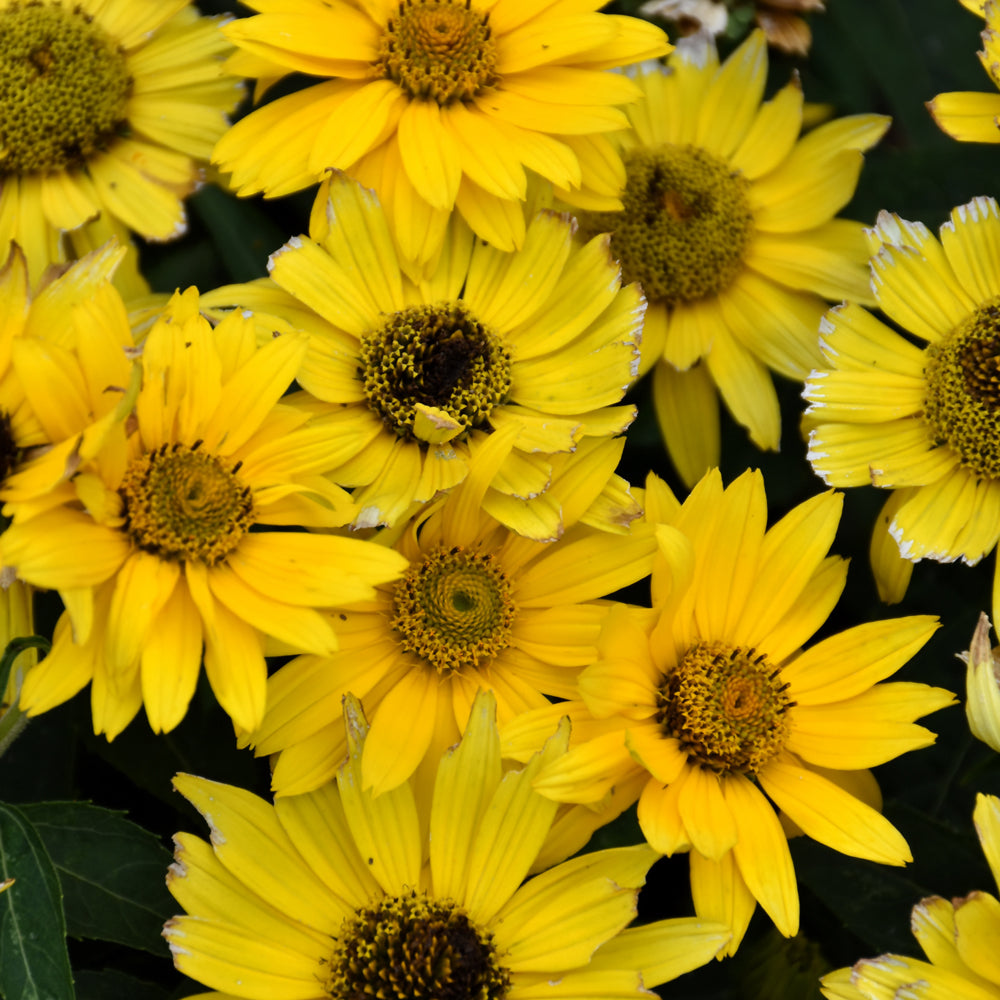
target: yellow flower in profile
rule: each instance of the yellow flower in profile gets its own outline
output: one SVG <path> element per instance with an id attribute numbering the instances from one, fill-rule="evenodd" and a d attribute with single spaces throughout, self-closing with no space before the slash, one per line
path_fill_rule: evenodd
<path id="1" fill-rule="evenodd" d="M 937 95 L 926 105 L 939 128 L 956 140 L 969 142 L 1000 143 L 1000 93 L 950 92 Z M 960 0 L 963 6 L 985 18 L 986 25 L 981 35 L 983 48 L 979 53 L 980 61 L 995 86 L 1000 87 L 1000 6 L 993 0 Z"/>
<path id="2" fill-rule="evenodd" d="M 966 684 L 966 715 L 970 730 L 975 737 L 1000 754 L 1000 662 L 994 652 L 990 640 L 990 622 L 987 614 L 981 613 L 968 652 L 960 655 L 967 663 Z"/>
<path id="3" fill-rule="evenodd" d="M 78 454 L 80 470 L 37 504 L 6 491 L 5 513 L 15 520 L 0 539 L 4 563 L 32 585 L 58 590 L 67 608 L 56 628 L 52 650 L 26 677 L 20 705 L 32 716 L 64 702 L 90 682 L 95 731 L 115 737 L 144 703 L 152 729 L 165 732 L 181 722 L 194 691 L 202 659 L 217 699 L 239 727 L 254 728 L 263 716 L 266 682 L 263 639 L 270 635 L 302 651 L 329 654 L 337 648 L 333 626 L 315 608 L 371 598 L 372 586 L 396 577 L 406 562 L 394 552 L 361 540 L 283 531 L 289 525 L 328 527 L 343 524 L 354 512 L 348 497 L 320 476 L 328 432 L 312 425 L 308 414 L 278 402 L 299 368 L 307 346 L 304 335 L 280 336 L 258 349 L 252 320 L 236 313 L 213 330 L 199 314 L 197 289 L 175 295 L 145 339 L 136 365 L 142 377 L 133 412 L 118 414 L 112 432 L 97 453 Z M 63 380 L 67 409 L 89 390 L 116 398 L 115 385 L 129 383 L 128 365 L 123 373 L 85 367 L 77 384 Z"/>
<path id="4" fill-rule="evenodd" d="M 48 263 L 65 260 L 67 249 L 62 235 L 102 215 L 107 236 L 109 222 L 154 240 L 172 239 L 186 228 L 182 198 L 193 190 L 199 176 L 199 162 L 205 162 L 243 91 L 239 82 L 222 74 L 221 59 L 231 49 L 220 31 L 220 18 L 203 18 L 184 0 L 38 0 L 0 0 L 0 119 L 3 135 L 0 170 L 0 247 L 14 239 L 25 251 L 33 280 L 37 280 Z"/>
<path id="5" fill-rule="evenodd" d="M 949 900 L 936 896 L 925 898 L 913 908 L 910 926 L 926 957 L 926 961 L 893 954 L 862 960 L 849 969 L 841 969 L 827 975 L 821 981 L 823 994 L 831 1000 L 889 1000 L 895 996 L 918 1000 L 996 1000 L 1000 995 L 1000 967 L 997 960 L 997 944 L 1000 939 L 1000 901 L 988 892 L 974 891 L 965 897 Z M 978 837 L 996 884 L 1000 890 L 1000 797 L 979 793 L 977 797 L 973 817 Z"/>
<path id="6" fill-rule="evenodd" d="M 821 345 L 825 362 L 806 381 L 807 419 L 812 427 L 808 456 L 815 470 L 830 486 L 872 485 L 894 490 L 879 519 L 876 534 L 886 543 L 886 527 L 894 542 L 874 546 L 874 568 L 884 597 L 901 599 L 909 574 L 900 570 L 900 558 L 914 562 L 924 559 L 977 563 L 994 549 L 1000 536 L 1000 431 L 995 415 L 1000 402 L 995 374 L 1000 346 L 1000 213 L 994 199 L 981 197 L 954 209 L 937 239 L 922 225 L 882 212 L 871 235 L 873 284 L 880 309 L 906 333 L 901 335 L 853 303 L 832 309 L 823 322 Z M 993 619 L 998 620 L 1000 588 L 994 584 Z"/>
<path id="7" fill-rule="evenodd" d="M 306 795 L 278 799 L 274 806 L 241 789 L 182 774 L 173 784 L 202 814 L 211 827 L 211 843 L 182 832 L 175 837 L 176 859 L 168 876 L 168 888 L 188 914 L 171 919 L 163 930 L 179 971 L 230 998 L 304 1000 L 373 996 L 394 1000 L 422 997 L 444 1000 L 522 1000 L 597 997 L 619 1000 L 654 998 L 651 988 L 709 961 L 730 936 L 725 926 L 682 917 L 631 928 L 639 888 L 657 855 L 644 845 L 588 853 L 526 879 L 552 824 L 556 807 L 530 787 L 537 770 L 565 748 L 565 725 L 526 767 L 503 774 L 492 697 L 482 692 L 474 702 L 464 739 L 441 759 L 434 775 L 432 806 L 424 809 L 409 782 L 377 797 L 362 787 L 361 760 L 367 729 L 355 699 L 345 704 L 349 754 L 333 783 Z"/>
<path id="8" fill-rule="evenodd" d="M 456 209 L 478 235 L 503 251 L 520 247 L 526 234 L 523 210 L 528 175 L 540 175 L 562 189 L 577 189 L 616 207 L 621 185 L 621 165 L 603 134 L 629 124 L 617 106 L 640 99 L 636 85 L 607 69 L 666 54 L 671 48 L 661 29 L 635 18 L 597 13 L 601 0 L 564 0 L 535 4 L 512 0 L 305 0 L 284 11 L 264 0 L 249 0 L 259 15 L 233 22 L 224 31 L 241 50 L 230 63 L 235 72 L 272 81 L 292 71 L 323 78 L 321 82 L 258 109 L 236 124 L 220 141 L 213 157 L 240 194 L 282 195 L 315 184 L 329 168 L 346 170 L 377 192 L 385 204 L 403 257 L 422 265 L 434 262 L 443 242 L 449 214 Z"/>
<path id="9" fill-rule="evenodd" d="M 621 610 L 608 616 L 600 641 L 601 657 L 581 675 L 578 690 L 596 719 L 622 719 L 617 746 L 611 732 L 593 747 L 583 743 L 545 769 L 535 787 L 563 801 L 598 802 L 609 788 L 642 772 L 647 779 L 638 801 L 638 820 L 648 843 L 664 854 L 690 850 L 690 874 L 696 913 L 733 927 L 735 952 L 758 901 L 786 937 L 798 931 L 799 903 L 787 832 L 799 831 L 845 854 L 899 866 L 911 859 L 904 838 L 873 806 L 879 791 L 867 769 L 933 742 L 935 735 L 913 721 L 954 701 L 950 692 L 914 683 L 880 684 L 921 648 L 937 627 L 934 617 L 920 616 L 860 625 L 801 649 L 832 611 L 846 580 L 846 562 L 826 555 L 840 520 L 841 496 L 829 492 L 800 504 L 768 530 L 765 492 L 761 474 L 748 471 L 724 491 L 718 471 L 712 471 L 657 531 L 662 559 L 654 565 L 655 616 Z"/>
<path id="10" fill-rule="evenodd" d="M 27 259 L 15 244 L 0 271 L 0 499 L 49 504 L 48 494 L 65 482 L 81 463 L 98 451 L 131 404 L 128 391 L 131 366 L 124 351 L 134 345 L 124 306 L 111 283 L 125 250 L 111 243 L 72 264 L 59 278 L 52 271 L 31 290 Z"/>
<path id="11" fill-rule="evenodd" d="M 2 755 L 26 725 L 27 718 L 20 710 L 18 703 L 25 675 L 37 662 L 39 637 L 34 633 L 33 589 L 19 580 L 0 575 L 0 660 L 5 661 L 5 680 L 0 680 L 0 755 Z M 7 887 L 0 882 L 0 893 Z"/>
<path id="12" fill-rule="evenodd" d="M 353 526 L 395 525 L 411 508 L 462 482 L 474 455 L 496 430 L 516 425 L 515 446 L 483 497 L 484 509 L 517 531 L 538 539 L 556 538 L 562 530 L 557 510 L 543 502 L 527 506 L 520 501 L 543 496 L 552 476 L 550 454 L 571 452 L 581 440 L 620 435 L 635 417 L 633 406 L 616 406 L 636 376 L 644 302 L 636 286 L 623 287 L 605 237 L 574 247 L 570 218 L 542 212 L 529 227 L 522 250 L 511 255 L 484 244 L 455 218 L 439 263 L 427 279 L 416 285 L 403 274 L 391 241 L 389 223 L 375 195 L 342 174 L 328 180 L 307 237 L 296 237 L 270 258 L 271 277 L 277 285 L 238 286 L 224 290 L 229 305 L 248 306 L 279 317 L 312 335 L 298 382 L 322 403 L 313 412 L 326 414 L 331 428 L 329 474 L 335 483 L 352 488 L 360 512 Z"/>
<path id="13" fill-rule="evenodd" d="M 795 78 L 771 100 L 761 103 L 767 75 L 767 53 L 763 32 L 756 31 L 721 66 L 713 45 L 703 50 L 677 49 L 665 67 L 645 68 L 634 77 L 646 99 L 627 110 L 633 129 L 612 137 L 623 153 L 628 177 L 622 212 L 599 210 L 578 215 L 582 236 L 611 231 L 612 253 L 621 261 L 624 282 L 639 281 L 649 304 L 643 334 L 643 369 L 656 363 L 653 385 L 656 413 L 672 460 L 689 487 L 719 461 L 718 395 L 759 448 L 777 449 L 780 436 L 780 411 L 769 369 L 799 381 L 819 362 L 817 327 L 830 299 L 870 300 L 864 264 L 867 253 L 861 224 L 834 217 L 853 196 L 865 150 L 878 141 L 890 122 L 884 115 L 861 115 L 828 122 L 801 138 L 802 92 Z"/>
<path id="14" fill-rule="evenodd" d="M 574 697 L 578 674 L 596 655 L 596 638 L 610 606 L 604 597 L 649 575 L 656 545 L 649 527 L 640 524 L 632 534 L 615 534 L 585 525 L 586 514 L 618 462 L 623 442 L 602 440 L 565 459 L 549 492 L 562 506 L 568 529 L 559 542 L 531 542 L 511 532 L 482 510 L 482 495 L 503 459 L 500 432 L 474 466 L 469 478 L 446 498 L 379 538 L 405 557 L 407 568 L 400 581 L 378 587 L 372 603 L 332 615 L 342 644 L 333 656 L 305 655 L 285 665 L 269 678 L 268 708 L 260 728 L 248 736 L 258 754 L 279 754 L 271 785 L 280 796 L 311 791 L 334 776 L 346 750 L 340 703 L 348 690 L 362 699 L 372 724 L 363 761 L 363 785 L 378 794 L 407 780 L 422 764 L 432 769 L 443 750 L 458 740 L 478 689 L 494 691 L 502 726 L 524 711 L 549 705 L 546 696 Z"/>

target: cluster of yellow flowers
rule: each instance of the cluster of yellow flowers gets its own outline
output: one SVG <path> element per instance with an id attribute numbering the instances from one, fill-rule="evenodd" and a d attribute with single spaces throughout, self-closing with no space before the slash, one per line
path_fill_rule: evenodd
<path id="1" fill-rule="evenodd" d="M 58 592 L 63 609 L 47 653 L 11 672 L 0 739 L 89 687 L 94 731 L 114 740 L 143 708 L 154 733 L 172 731 L 186 715 L 202 668 L 241 745 L 272 760 L 273 805 L 243 790 L 185 774 L 174 785 L 209 822 L 212 843 L 180 834 L 168 886 L 185 911 L 164 929 L 178 969 L 226 998 L 630 998 L 739 947 L 758 903 L 783 936 L 799 931 L 799 898 L 788 838 L 803 834 L 847 855 L 895 866 L 912 860 L 906 840 L 884 815 L 872 768 L 935 740 L 916 720 L 955 701 L 945 689 L 891 679 L 932 636 L 938 621 L 925 615 L 859 623 L 817 639 L 846 585 L 847 562 L 832 554 L 843 496 L 823 492 L 770 523 L 763 477 L 753 470 L 722 484 L 718 398 L 760 449 L 777 449 L 782 425 L 772 373 L 804 383 L 810 464 L 830 487 L 872 484 L 892 490 L 873 535 L 872 561 L 883 598 L 900 600 L 914 560 L 979 562 L 1000 541 L 1000 210 L 987 196 L 955 209 L 938 240 L 922 225 L 882 212 L 873 228 L 839 217 L 889 119 L 872 113 L 827 121 L 803 134 L 803 93 L 796 77 L 766 101 L 766 35 L 756 30 L 723 61 L 702 33 L 675 49 L 650 21 L 599 12 L 599 0 L 246 0 L 256 15 L 234 20 L 201 17 L 185 0 L 0 0 L 0 245 L 10 248 L 0 274 L 0 553 L 10 635 L 28 633 L 30 587 Z M 319 185 L 307 227 L 271 253 L 266 280 L 155 297 L 143 280 L 131 239 L 166 240 L 185 228 L 184 201 L 210 163 L 237 195 L 277 197 Z M 1000 903 L 981 893 L 964 902 L 924 900 L 914 921 L 929 964 L 886 955 L 825 978 L 829 998 L 913 996 L 997 997 Z M 689 495 L 680 501 L 660 477 L 632 485 L 616 471 L 636 408 L 625 395 L 646 371 L 664 444 Z M 631 927 L 639 890 L 657 857 L 688 853 L 694 915 Z M 970 724 L 1000 751 L 1000 692 L 984 623 L 969 655 Z M 959 139 L 1000 141 L 1000 96 L 941 94 L 931 111 Z M 597 829 L 635 805 L 645 844 L 576 855 Z M 1000 804 L 982 796 L 975 818 L 991 867 L 1000 879 Z M 258 97 L 294 72 L 314 79 L 227 124 L 252 77 Z M 991 75 L 1000 4 L 979 3 Z M 647 582 L 651 601 L 627 599 Z"/>

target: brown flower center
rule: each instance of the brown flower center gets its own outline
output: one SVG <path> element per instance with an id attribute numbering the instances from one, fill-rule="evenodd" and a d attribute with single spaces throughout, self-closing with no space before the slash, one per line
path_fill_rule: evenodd
<path id="1" fill-rule="evenodd" d="M 166 445 L 140 456 L 128 465 L 119 489 L 125 508 L 125 528 L 139 548 L 165 560 L 198 561 L 211 566 L 225 559 L 237 546 L 255 520 L 252 491 L 237 475 L 238 467 L 228 469 L 218 457 L 181 444 Z"/>
<path id="2" fill-rule="evenodd" d="M 461 3 L 450 0 L 401 0 L 397 13 L 390 17 L 380 42 L 376 68 L 380 76 L 395 81 L 411 98 L 431 100 L 442 106 L 461 100 L 468 101 L 498 82 L 496 71 L 497 56 L 488 23 L 489 15 L 474 9 L 470 0 Z"/>
<path id="3" fill-rule="evenodd" d="M 343 922 L 334 944 L 324 988 L 329 997 L 340 1000 L 500 1000 L 509 992 L 509 973 L 499 963 L 492 935 L 477 928 L 457 905 L 448 900 L 437 900 L 413 891 L 407 895 L 385 897 L 372 906 L 359 910 Z"/>
<path id="4" fill-rule="evenodd" d="M 729 164 L 702 149 L 691 146 L 665 145 L 657 149 L 637 149 L 626 156 L 627 183 L 621 212 L 581 212 L 579 233 L 586 238 L 604 232 L 612 232 L 611 251 L 621 263 L 624 283 L 639 281 L 649 301 L 671 305 L 692 302 L 714 295 L 726 288 L 742 269 L 745 253 L 755 230 L 748 198 L 749 182 Z"/>
<path id="5" fill-rule="evenodd" d="M 937 444 L 948 446 L 960 456 L 962 466 L 980 475 L 1000 479 L 1000 321 L 1000 298 L 982 306 L 945 339 L 929 344 L 926 350 L 924 419 Z"/>
<path id="6" fill-rule="evenodd" d="M 475 667 L 493 658 L 507 648 L 516 611 L 509 583 L 493 554 L 470 552 L 458 547 L 442 548 L 426 553 L 422 561 L 411 566 L 394 590 L 394 616 L 390 625 L 398 634 L 402 648 L 419 656 L 445 677 L 465 667 Z"/>
<path id="7" fill-rule="evenodd" d="M 789 734 L 788 710 L 792 705 L 778 671 L 763 654 L 718 642 L 700 642 L 688 649 L 676 667 L 665 677 L 658 693 L 658 719 L 665 735 L 677 738 L 690 759 L 717 772 L 756 773 L 782 749 Z"/>
<path id="8" fill-rule="evenodd" d="M 126 129 L 126 111 L 133 84 L 123 52 L 80 6 L 69 7 L 57 2 L 21 2 L 14 0 L 0 11 L 0 172 L 21 174 L 56 171 L 81 164 L 94 154 L 107 148 L 111 141 Z"/>
<path id="9" fill-rule="evenodd" d="M 489 329 L 477 320 L 461 301 L 409 307 L 389 316 L 380 328 L 363 336 L 360 349 L 361 368 L 358 373 L 370 405 L 388 427 L 402 438 L 413 441 L 417 403 L 441 409 L 467 430 L 480 426 L 506 397 L 511 385 L 510 353 Z"/>

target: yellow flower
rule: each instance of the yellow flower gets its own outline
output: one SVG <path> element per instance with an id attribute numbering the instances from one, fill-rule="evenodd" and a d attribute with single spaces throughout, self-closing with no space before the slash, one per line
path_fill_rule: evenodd
<path id="1" fill-rule="evenodd" d="M 982 612 L 967 654 L 960 655 L 967 662 L 966 687 L 966 714 L 970 732 L 1000 754 L 1000 665 L 991 647 L 989 618 Z"/>
<path id="2" fill-rule="evenodd" d="M 170 891 L 189 915 L 172 918 L 163 929 L 179 971 L 229 996 L 257 1000 L 324 1000 L 371 995 L 396 1000 L 415 996 L 480 1000 L 599 997 L 614 1000 L 655 997 L 648 989 L 710 960 L 730 936 L 724 927 L 684 917 L 630 929 L 638 891 L 657 855 L 645 845 L 588 853 L 524 881 L 551 826 L 556 806 L 533 791 L 530 783 L 540 768 L 565 748 L 565 725 L 527 767 L 503 775 L 492 698 L 484 693 L 475 701 L 463 741 L 440 761 L 434 777 L 433 805 L 425 810 L 409 783 L 376 797 L 362 787 L 361 760 L 367 728 L 354 699 L 345 704 L 350 753 L 333 784 L 306 795 L 279 799 L 274 806 L 241 789 L 181 774 L 174 785 L 202 814 L 211 827 L 211 844 L 184 833 L 176 835 L 176 859 L 167 878 Z"/>
<path id="3" fill-rule="evenodd" d="M 298 381 L 323 404 L 314 410 L 330 419 L 330 476 L 337 484 L 353 488 L 359 511 L 354 527 L 394 524 L 412 508 L 463 481 L 473 457 L 495 431 L 516 424 L 515 447 L 484 495 L 484 509 L 517 531 L 539 539 L 557 538 L 561 530 L 558 511 L 547 504 L 525 505 L 519 501 L 543 495 L 551 476 L 550 454 L 571 452 L 583 438 L 604 438 L 623 432 L 634 417 L 634 407 L 615 407 L 636 375 L 644 301 L 636 286 L 622 287 L 605 237 L 574 248 L 571 220 L 547 212 L 530 225 L 522 250 L 510 255 L 483 244 L 456 218 L 439 264 L 426 280 L 416 285 L 403 274 L 389 236 L 388 220 L 374 195 L 341 174 L 332 178 L 310 225 L 311 238 L 296 237 L 270 258 L 273 285 L 235 286 L 211 298 L 272 313 L 312 335 Z"/>
<path id="4" fill-rule="evenodd" d="M 0 0 L 0 113 L 5 147 L 0 155 L 0 247 L 14 239 L 24 248 L 35 281 L 49 262 L 64 261 L 67 249 L 62 236 L 101 215 L 151 240 L 174 238 L 186 228 L 182 199 L 197 183 L 199 161 L 206 161 L 242 93 L 241 84 L 221 73 L 221 58 L 230 48 L 220 31 L 218 18 L 202 18 L 183 0 L 42 0 L 35 2 Z"/>
<path id="5" fill-rule="evenodd" d="M 900 570 L 901 559 L 978 562 L 996 546 L 1000 531 L 1000 431 L 994 413 L 1000 402 L 994 375 L 1000 343 L 1000 214 L 993 198 L 979 198 L 953 210 L 939 241 L 923 226 L 882 212 L 871 234 L 873 287 L 881 310 L 910 336 L 902 336 L 853 303 L 832 309 L 823 322 L 821 344 L 825 363 L 806 380 L 807 420 L 812 427 L 808 455 L 815 471 L 830 485 L 841 487 L 870 484 L 894 490 L 875 529 L 884 541 L 873 547 L 873 565 L 884 595 L 898 600 L 905 591 L 909 574 Z M 999 588 L 994 585 L 994 621 L 997 617 Z M 886 541 L 886 527 L 896 545 Z"/>
<path id="6" fill-rule="evenodd" d="M 103 446 L 94 454 L 80 452 L 80 470 L 39 503 L 8 498 L 5 512 L 15 520 L 0 540 L 4 560 L 29 584 L 59 590 L 67 609 L 56 628 L 52 651 L 26 678 L 20 704 L 33 716 L 65 701 L 91 681 L 95 731 L 114 737 L 144 704 L 153 730 L 170 730 L 182 719 L 195 687 L 204 648 L 206 672 L 221 705 L 241 728 L 255 728 L 263 714 L 266 685 L 263 638 L 272 635 L 302 651 L 329 654 L 337 648 L 333 627 L 315 608 L 370 598 L 373 585 L 396 577 L 406 563 L 396 553 L 358 539 L 258 529 L 268 525 L 336 526 L 354 512 L 345 494 L 315 473 L 324 463 L 328 431 L 311 423 L 307 414 L 279 403 L 307 349 L 304 335 L 281 336 L 257 348 L 252 320 L 236 313 L 214 330 L 199 316 L 197 289 L 176 295 L 146 337 L 137 365 L 142 381 L 131 415 L 120 414 Z M 78 386 L 66 384 L 64 391 L 107 393 L 111 372 L 86 368 Z M 128 367 L 110 386 L 129 383 Z"/>
<path id="7" fill-rule="evenodd" d="M 926 961 L 893 954 L 859 961 L 850 969 L 837 970 L 822 979 L 822 992 L 831 1000 L 887 1000 L 894 997 L 906 997 L 915 1000 L 996 1000 L 1000 995 L 1000 966 L 997 959 L 997 944 L 1000 939 L 1000 901 L 988 892 L 974 891 L 965 897 L 951 900 L 935 896 L 924 899 L 912 909 L 911 928 L 926 957 Z M 978 793 L 973 818 L 979 839 L 996 884 L 1000 888 L 1000 798 Z"/>
<path id="8" fill-rule="evenodd" d="M 665 54 L 671 49 L 661 29 L 639 19 L 596 13 L 600 0 L 557 0 L 541 4 L 499 0 L 303 0 L 292 10 L 278 10 L 272 2 L 249 0 L 259 15 L 232 23 L 224 30 L 240 51 L 231 63 L 234 71 L 272 81 L 295 70 L 324 81 L 276 101 L 243 118 L 220 141 L 213 156 L 240 194 L 285 194 L 316 183 L 328 168 L 345 169 L 379 194 L 392 221 L 402 256 L 421 265 L 433 262 L 443 243 L 449 213 L 456 209 L 481 238 L 506 251 L 520 247 L 526 234 L 522 207 L 529 173 L 540 175 L 562 188 L 583 190 L 615 206 L 621 189 L 621 166 L 603 134 L 629 124 L 617 106 L 639 99 L 639 90 L 624 77 L 604 70 Z"/>
<path id="9" fill-rule="evenodd" d="M 458 740 L 478 688 L 494 691 L 502 726 L 526 710 L 548 705 L 546 696 L 573 697 L 579 672 L 596 656 L 596 638 L 610 605 L 602 598 L 649 575 L 656 543 L 645 524 L 631 535 L 612 534 L 582 523 L 621 455 L 621 441 L 598 441 L 562 463 L 550 492 L 562 505 L 569 530 L 560 541 L 540 544 L 515 535 L 482 511 L 483 492 L 503 458 L 499 433 L 492 438 L 492 456 L 485 452 L 460 488 L 381 538 L 405 557 L 407 568 L 400 581 L 377 588 L 373 603 L 333 615 L 342 644 L 333 656 L 303 656 L 279 669 L 269 680 L 268 708 L 259 731 L 248 735 L 259 755 L 280 752 L 271 785 L 280 796 L 311 791 L 334 776 L 346 749 L 340 703 L 348 690 L 362 699 L 373 724 L 363 761 L 364 786 L 378 794 L 407 780 L 423 762 L 432 769 L 443 750 Z"/>
<path id="10" fill-rule="evenodd" d="M 802 652 L 802 646 L 832 611 L 846 579 L 846 562 L 826 555 L 839 523 L 842 497 L 829 492 L 802 503 L 768 530 L 763 477 L 749 470 L 724 491 L 719 474 L 713 470 L 657 531 L 662 559 L 654 565 L 655 616 L 620 609 L 609 616 L 600 640 L 601 658 L 580 676 L 579 691 L 593 717 L 620 721 L 617 744 L 612 733 L 576 748 L 544 771 L 535 787 L 564 801 L 599 801 L 609 788 L 639 772 L 647 776 L 638 804 L 638 820 L 648 843 L 664 854 L 690 850 L 691 886 L 698 914 L 733 926 L 735 952 L 758 901 L 786 937 L 798 931 L 798 895 L 786 833 L 800 831 L 843 853 L 898 866 L 911 859 L 903 837 L 870 803 L 879 795 L 868 768 L 932 743 L 935 736 L 912 720 L 953 702 L 952 693 L 916 683 L 879 684 L 918 651 L 937 627 L 934 618 L 922 616 L 865 624 L 831 636 Z"/>
<path id="11" fill-rule="evenodd" d="M 776 450 L 781 435 L 779 405 L 768 369 L 801 380 L 819 361 L 816 331 L 828 299 L 869 300 L 861 224 L 833 218 L 853 195 L 866 150 L 882 136 L 890 120 L 879 115 L 861 115 L 829 122 L 798 140 L 802 119 L 802 92 L 795 78 L 770 101 L 761 104 L 767 73 L 767 54 L 763 33 L 755 31 L 722 66 L 711 44 L 700 59 L 687 49 L 675 52 L 666 66 L 645 69 L 634 77 L 647 98 L 627 111 L 634 129 L 614 136 L 624 155 L 628 177 L 623 212 L 594 211 L 579 214 L 581 235 L 612 231 L 612 252 L 622 262 L 623 280 L 640 282 L 649 303 L 643 335 L 643 368 L 657 362 L 653 384 L 656 412 L 672 460 L 688 486 L 719 461 L 718 394 L 758 447 Z"/>
<path id="12" fill-rule="evenodd" d="M 951 92 L 938 95 L 926 104 L 937 125 L 951 137 L 960 141 L 991 143 L 1000 143 L 1000 127 L 997 120 L 1000 115 L 1000 94 L 973 92 Z M 993 0 L 959 0 L 963 5 L 986 19 L 986 25 L 981 35 L 984 49 L 979 52 L 980 61 L 995 86 L 1000 87 L 1000 6 Z"/>

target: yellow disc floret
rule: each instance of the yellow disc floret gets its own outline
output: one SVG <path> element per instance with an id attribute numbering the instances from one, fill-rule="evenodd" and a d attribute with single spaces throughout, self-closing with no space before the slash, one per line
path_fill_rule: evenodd
<path id="1" fill-rule="evenodd" d="M 725 290 L 742 268 L 745 252 L 754 233 L 754 221 L 748 198 L 749 181 L 724 161 L 697 147 L 666 145 L 658 148 L 637 150 L 626 156 L 627 186 L 622 198 L 624 209 L 619 212 L 585 212 L 580 214 L 580 234 L 586 238 L 610 231 L 612 252 L 621 263 L 624 283 L 639 281 L 649 301 L 671 305 L 694 302 Z"/>
<path id="2" fill-rule="evenodd" d="M 126 110 L 132 84 L 124 54 L 81 7 L 67 7 L 60 3 L 22 2 L 14 1 L 0 10 L 0 171 L 10 173 L 50 172 L 79 165 L 125 130 Z"/>
<path id="3" fill-rule="evenodd" d="M 456 4 L 450 0 L 403 0 L 399 5 L 398 12 L 388 19 L 380 44 L 376 67 L 378 74 L 395 82 L 412 98 L 432 100 L 443 106 L 461 100 L 470 100 L 499 81 L 495 70 L 497 59 L 488 21 L 489 15 L 473 9 L 470 1 Z"/>
<path id="4" fill-rule="evenodd" d="M 371 407 L 398 436 L 412 441 L 417 403 L 441 409 L 468 430 L 482 424 L 507 395 L 511 385 L 510 354 L 491 331 L 475 319 L 461 301 L 450 303 L 409 307 L 388 317 L 381 327 L 363 337 L 359 354 L 362 366 L 358 373 Z"/>
<path id="5" fill-rule="evenodd" d="M 959 455 L 963 466 L 980 475 L 1000 480 L 1000 335 L 1000 299 L 995 299 L 980 308 L 946 338 L 930 344 L 925 351 L 927 361 L 925 372 L 927 391 L 924 407 L 924 418 L 938 444 L 946 444 Z"/>
<path id="6" fill-rule="evenodd" d="M 699 642 L 688 649 L 678 664 L 664 679 L 658 693 L 658 719 L 665 735 L 676 738 L 691 760 L 718 773 L 756 773 L 782 749 L 790 732 L 786 713 L 792 704 L 780 679 L 780 671 L 754 650 L 717 642 Z"/>
<path id="7" fill-rule="evenodd" d="M 346 919 L 337 934 L 324 990 L 334 1000 L 500 1000 L 509 992 L 509 973 L 499 963 L 492 935 L 477 928 L 455 903 L 412 892 L 406 895 L 386 897 Z"/>
<path id="8" fill-rule="evenodd" d="M 428 552 L 420 563 L 412 565 L 394 591 L 395 614 L 391 626 L 397 632 L 402 648 L 419 656 L 445 676 L 465 667 L 474 667 L 494 657 L 507 648 L 516 610 L 509 582 L 492 554 L 467 551 L 460 547 L 442 548 Z"/>
<path id="9" fill-rule="evenodd" d="M 197 561 L 210 566 L 217 564 L 233 551 L 255 521 L 252 492 L 237 475 L 239 466 L 230 469 L 216 456 L 198 450 L 198 446 L 166 445 L 143 455 L 128 464 L 119 491 L 124 503 L 125 528 L 139 548 L 166 560 Z"/>

